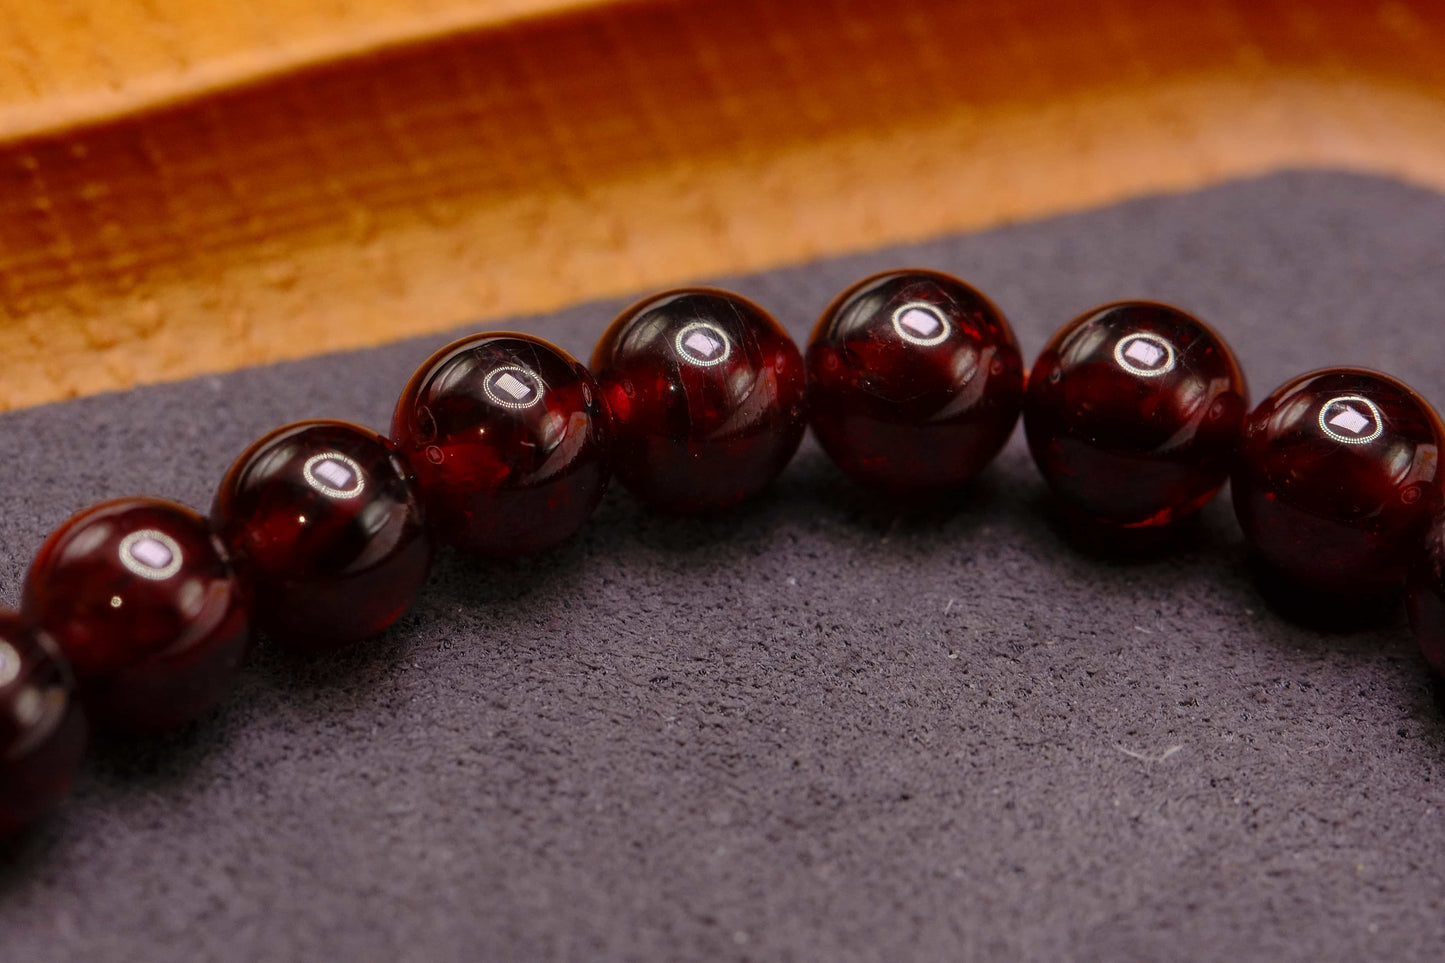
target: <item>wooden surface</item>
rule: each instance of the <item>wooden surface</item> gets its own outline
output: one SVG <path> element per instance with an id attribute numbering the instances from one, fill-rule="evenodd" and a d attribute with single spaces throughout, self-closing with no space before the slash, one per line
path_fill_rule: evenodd
<path id="1" fill-rule="evenodd" d="M 0 0 L 0 93 L 0 136 L 13 137 L 91 122 L 105 122 L 119 114 L 205 94 L 314 63 L 462 31 L 475 31 L 542 15 L 555 15 L 601 2 L 597 0 L 219 0 Z"/>
<path id="2" fill-rule="evenodd" d="M 751 269 L 1085 207 L 1144 192 L 1177 190 L 1286 166 L 1340 167 L 1382 173 L 1445 190 L 1445 5 L 1428 0 L 1303 5 L 1285 0 L 1116 0 L 1084 6 L 1064 0 L 780 3 L 754 0 L 582 4 L 551 0 L 373 0 L 223 4 L 208 0 L 0 0 L 0 209 L 0 406 L 13 406 L 381 341 L 729 271 Z"/>

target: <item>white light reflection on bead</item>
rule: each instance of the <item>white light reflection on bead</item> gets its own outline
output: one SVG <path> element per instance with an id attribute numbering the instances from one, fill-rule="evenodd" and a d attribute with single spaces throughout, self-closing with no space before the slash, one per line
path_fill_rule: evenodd
<path id="1" fill-rule="evenodd" d="M 183 558 L 180 546 L 168 534 L 155 530 L 146 529 L 133 532 L 124 537 L 119 545 L 118 556 L 123 565 L 134 574 L 150 580 L 165 580 L 176 574 L 182 566 Z"/>
<path id="2" fill-rule="evenodd" d="M 1117 363 L 1126 370 L 1142 377 L 1157 377 L 1172 371 L 1176 365 L 1175 349 L 1167 340 L 1152 333 L 1139 332 L 1122 337 L 1115 345 L 1114 356 Z"/>
<path id="3" fill-rule="evenodd" d="M 350 499 L 359 496 L 365 489 L 364 473 L 359 464 L 349 457 L 338 452 L 330 451 L 311 456 L 303 465 L 303 476 L 306 482 L 317 491 L 330 497 L 340 499 Z"/>
<path id="4" fill-rule="evenodd" d="M 8 642 L 0 641 L 0 687 L 8 685 L 18 678 L 20 671 L 20 655 Z"/>
<path id="5" fill-rule="evenodd" d="M 1379 409 L 1372 401 L 1360 396 L 1339 396 L 1328 401 L 1321 407 L 1318 419 L 1319 426 L 1327 435 L 1337 441 L 1352 445 L 1366 444 L 1379 438 L 1384 428 L 1383 417 Z"/>
<path id="6" fill-rule="evenodd" d="M 925 302 L 909 302 L 896 309 L 892 316 L 892 325 L 898 335 L 909 343 L 925 347 L 939 344 L 950 335 L 950 327 L 948 321 L 937 307 Z"/>
<path id="7" fill-rule="evenodd" d="M 684 326 L 676 335 L 674 341 L 676 351 L 682 359 L 695 366 L 708 367 L 723 363 L 731 354 L 731 343 L 724 331 L 711 323 L 699 321 Z"/>
<path id="8" fill-rule="evenodd" d="M 523 409 L 533 406 L 542 399 L 544 391 L 539 378 L 532 372 L 520 366 L 510 365 L 497 368 L 488 373 L 483 383 L 483 388 L 489 399 L 500 406 L 513 409 Z"/>
<path id="9" fill-rule="evenodd" d="M 13 704 L 14 717 L 23 727 L 28 728 L 34 726 L 41 721 L 44 714 L 44 698 L 41 692 L 33 686 L 26 686 L 20 691 Z"/>

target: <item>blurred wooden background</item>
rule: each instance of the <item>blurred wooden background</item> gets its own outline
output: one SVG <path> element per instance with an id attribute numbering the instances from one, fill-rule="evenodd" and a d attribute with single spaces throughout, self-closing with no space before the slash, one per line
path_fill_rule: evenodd
<path id="1" fill-rule="evenodd" d="M 718 273 L 756 268 L 1042 215 L 1289 166 L 1348 167 L 1445 189 L 1445 3 L 1258 0 L 818 0 L 593 0 L 0 0 L 0 408 L 382 341 Z"/>

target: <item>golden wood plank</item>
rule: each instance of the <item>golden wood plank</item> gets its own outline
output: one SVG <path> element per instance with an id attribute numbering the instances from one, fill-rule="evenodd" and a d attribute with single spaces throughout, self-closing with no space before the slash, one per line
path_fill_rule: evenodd
<path id="1" fill-rule="evenodd" d="M 1326 166 L 1380 172 L 1445 190 L 1445 9 L 1429 0 L 1372 5 L 1254 0 L 1117 0 L 1085 8 L 1062 0 L 780 3 L 758 0 L 608 4 L 541 19 L 502 18 L 461 33 L 421 32 L 399 47 L 326 59 L 240 86 L 157 97 L 158 106 L 0 143 L 0 347 L 7 362 L 0 403 L 9 406 L 354 346 L 724 272 L 763 267 L 1089 206 L 1146 191 L 1176 190 L 1286 166 Z"/>

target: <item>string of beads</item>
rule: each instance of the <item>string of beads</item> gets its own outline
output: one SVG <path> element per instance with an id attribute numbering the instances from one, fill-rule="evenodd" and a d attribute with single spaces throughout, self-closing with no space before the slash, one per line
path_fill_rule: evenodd
<path id="1" fill-rule="evenodd" d="M 822 313 L 803 355 L 764 308 L 727 291 L 694 287 L 653 296 L 624 311 L 604 332 L 588 367 L 541 338 L 506 332 L 480 333 L 444 347 L 423 363 L 400 394 L 389 438 L 345 421 L 305 421 L 274 430 L 243 452 L 223 478 L 208 516 L 153 498 L 123 498 L 89 507 L 66 521 L 43 543 L 25 578 L 19 612 L 0 611 L 0 834 L 18 831 L 62 800 L 82 763 L 89 725 L 140 733 L 164 732 L 201 718 L 224 697 L 257 631 L 279 644 L 316 651 L 354 644 L 391 626 L 423 589 L 436 545 L 497 559 L 547 551 L 575 533 L 595 510 L 611 477 L 660 512 L 720 511 L 760 492 L 785 468 L 809 424 L 827 454 L 860 485 L 907 499 L 965 486 L 999 453 L 1022 414 L 1029 450 L 1066 513 L 1097 536 L 1123 544 L 1173 530 L 1230 484 L 1236 515 L 1258 558 L 1286 584 L 1355 599 L 1388 595 L 1404 584 L 1421 651 L 1434 672 L 1445 674 L 1445 527 L 1439 457 L 1445 430 L 1431 405 L 1397 379 L 1359 368 L 1334 368 L 1297 376 L 1252 408 L 1242 369 L 1224 341 L 1206 323 L 1168 304 L 1128 300 L 1089 310 L 1056 332 L 1027 374 L 1008 321 L 981 291 L 933 270 L 899 270 L 866 278 L 839 295 Z"/>

